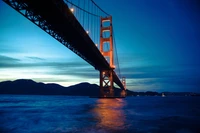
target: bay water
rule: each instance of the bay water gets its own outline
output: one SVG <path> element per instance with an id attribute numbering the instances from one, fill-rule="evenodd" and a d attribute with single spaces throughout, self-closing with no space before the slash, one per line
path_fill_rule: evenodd
<path id="1" fill-rule="evenodd" d="M 200 133 L 200 97 L 184 96 L 168 96 L 170 97 L 151 96 L 131 97 L 111 99 L 102 99 L 77 96 L 51 96 L 29 95 L 0 95 L 0 133 L 72 133 Z"/>

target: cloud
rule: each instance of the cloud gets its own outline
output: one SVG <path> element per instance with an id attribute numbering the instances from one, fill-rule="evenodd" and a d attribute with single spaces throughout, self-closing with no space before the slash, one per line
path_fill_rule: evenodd
<path id="1" fill-rule="evenodd" d="M 99 76 L 99 72 L 94 69 L 89 67 L 87 68 L 75 68 L 77 69 L 67 67 L 64 69 L 58 69 L 54 71 L 50 72 L 50 74 L 57 75 L 69 75 L 78 77 L 83 78 L 90 78 L 90 79 L 94 78 L 98 78 Z"/>
<path id="2" fill-rule="evenodd" d="M 17 62 L 21 60 L 18 59 L 6 56 L 0 55 L 0 63 L 9 62 L 13 62 L 11 61 Z"/>
<path id="3" fill-rule="evenodd" d="M 71 61 L 67 62 L 68 61 L 53 62 L 47 61 L 41 58 L 35 57 L 27 57 L 32 60 L 37 60 L 32 62 L 26 63 L 21 60 L 13 58 L 6 56 L 0 56 L 0 69 L 5 69 L 28 70 L 33 69 L 29 72 L 35 72 L 38 70 L 42 70 L 38 72 L 45 74 L 61 76 L 68 75 L 74 76 L 82 78 L 98 78 L 98 71 L 97 71 L 91 66 L 87 63 L 83 61 L 78 61 L 80 62 L 75 61 Z M 41 71 L 44 70 L 46 71 Z"/>
<path id="4" fill-rule="evenodd" d="M 0 68 L 8 68 L 12 67 L 14 68 L 31 67 L 52 67 L 61 69 L 65 69 L 66 67 L 69 68 L 81 68 L 90 66 L 88 64 L 84 62 L 68 61 L 45 61 L 45 59 L 37 57 L 26 57 L 31 60 L 31 62 L 26 62 L 22 59 L 19 59 L 11 57 L 0 55 Z M 32 61 L 33 59 L 35 61 Z"/>
<path id="5" fill-rule="evenodd" d="M 33 60 L 37 60 L 41 61 L 45 60 L 45 59 L 37 57 L 26 57 Z"/>
<path id="6" fill-rule="evenodd" d="M 18 59 L 6 56 L 0 55 L 0 68 L 6 68 L 12 66 L 13 64 L 17 64 L 21 61 Z"/>
<path id="7" fill-rule="evenodd" d="M 156 66 L 136 67 L 129 67 L 122 69 L 122 73 L 125 72 L 125 76 L 127 79 L 127 86 L 129 86 L 133 88 L 138 89 L 144 88 L 152 90 L 163 91 L 169 90 L 170 91 L 196 91 L 194 92 L 200 91 L 200 75 L 199 66 L 186 65 L 184 66 Z M 154 86 L 158 87 L 156 88 L 152 87 Z"/>
<path id="8" fill-rule="evenodd" d="M 195 66 L 191 65 L 177 66 L 179 65 L 173 66 L 162 66 L 154 65 L 156 66 L 151 66 L 133 67 L 128 67 L 121 69 L 121 72 L 125 74 L 126 77 L 131 78 L 137 78 L 141 79 L 146 78 L 167 78 L 180 77 L 184 76 L 189 77 L 196 75 L 200 75 L 200 72 L 198 68 L 200 67 L 199 65 Z"/>
<path id="9" fill-rule="evenodd" d="M 200 91 L 200 73 L 198 64 L 195 66 L 189 65 L 177 66 L 179 65 L 173 66 L 164 66 L 158 65 L 144 66 L 124 67 L 121 71 L 122 76 L 125 76 L 127 80 L 127 85 L 128 89 L 140 91 L 148 91 L 146 90 L 153 91 L 196 91 L 194 92 Z M 16 75 L 20 71 L 22 71 L 20 75 L 26 74 L 33 75 L 33 79 L 41 80 L 43 82 L 73 82 L 71 81 L 81 82 L 84 80 L 93 80 L 95 79 L 98 83 L 99 72 L 94 69 L 91 65 L 84 61 L 56 61 L 56 62 L 45 60 L 41 58 L 33 57 L 27 57 L 30 59 L 37 60 L 30 63 L 24 63 L 22 60 L 6 56 L 0 55 L 0 69 L 8 69 L 9 75 L 11 74 L 9 69 L 13 69 L 17 71 Z M 46 75 L 48 76 L 42 77 L 36 75 Z M 6 74 L 6 72 L 3 73 Z"/>

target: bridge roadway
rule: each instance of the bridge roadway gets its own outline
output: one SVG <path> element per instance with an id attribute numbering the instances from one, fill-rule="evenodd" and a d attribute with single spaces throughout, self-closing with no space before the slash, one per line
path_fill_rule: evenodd
<path id="1" fill-rule="evenodd" d="M 45 0 L 41 2 L 41 0 L 13 0 L 19 4 L 24 5 L 22 6 L 27 8 L 34 13 L 34 15 L 38 16 L 47 22 L 49 27 L 63 39 L 67 42 L 68 42 L 66 46 L 73 51 L 78 55 L 85 60 L 90 64 L 97 70 L 108 70 L 112 69 L 109 64 L 104 57 L 100 52 L 94 43 L 91 39 L 78 21 L 69 9 L 67 5 L 65 4 L 63 0 Z M 122 89 L 124 89 L 123 85 L 116 73 L 113 70 L 113 81 Z M 9 4 L 8 0 L 4 0 L 5 2 Z"/>

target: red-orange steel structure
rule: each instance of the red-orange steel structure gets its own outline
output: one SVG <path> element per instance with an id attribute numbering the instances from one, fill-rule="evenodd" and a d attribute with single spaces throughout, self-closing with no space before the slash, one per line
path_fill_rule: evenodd
<path id="1" fill-rule="evenodd" d="M 113 83 L 113 70 L 115 69 L 113 55 L 113 44 L 112 27 L 112 18 L 110 15 L 109 17 L 103 18 L 101 18 L 101 22 L 100 39 L 100 51 L 104 57 L 108 57 L 109 59 L 109 64 L 111 69 L 107 70 L 100 70 L 100 95 L 103 97 L 112 97 L 114 96 Z M 104 50 L 104 44 L 105 44 L 108 43 L 109 45 L 109 50 L 105 51 Z M 104 32 L 108 32 L 110 33 L 109 37 L 103 37 Z M 103 26 L 103 23 L 107 23 L 105 22 L 109 22 L 109 26 Z"/>

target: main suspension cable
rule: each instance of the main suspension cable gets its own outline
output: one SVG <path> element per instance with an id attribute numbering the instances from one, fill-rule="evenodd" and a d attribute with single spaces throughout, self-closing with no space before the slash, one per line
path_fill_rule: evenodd
<path id="1" fill-rule="evenodd" d="M 68 0 L 65 0 L 66 2 L 71 4 L 75 7 L 83 11 L 84 12 L 88 13 L 88 14 L 98 17 L 102 17 L 100 16 L 99 16 L 88 11 L 80 7 L 73 3 Z"/>
<path id="2" fill-rule="evenodd" d="M 90 1 L 94 4 L 103 12 L 108 16 L 111 16 L 107 13 L 101 8 L 92 0 Z"/>

